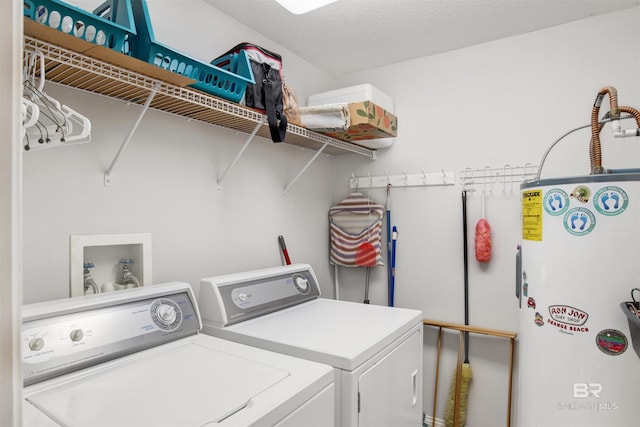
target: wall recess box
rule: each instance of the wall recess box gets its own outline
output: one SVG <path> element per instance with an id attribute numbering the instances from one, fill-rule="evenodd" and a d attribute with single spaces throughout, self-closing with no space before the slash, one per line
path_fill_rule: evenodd
<path id="1" fill-rule="evenodd" d="M 151 233 L 136 233 L 132 234 L 110 234 L 70 235 L 70 297 L 84 295 L 84 263 L 92 262 L 95 266 L 91 271 L 91 275 L 100 290 L 104 283 L 117 287 L 122 282 L 122 265 L 118 262 L 122 259 L 130 259 L 134 262 L 129 265 L 129 269 L 138 279 L 141 286 L 152 284 Z"/>

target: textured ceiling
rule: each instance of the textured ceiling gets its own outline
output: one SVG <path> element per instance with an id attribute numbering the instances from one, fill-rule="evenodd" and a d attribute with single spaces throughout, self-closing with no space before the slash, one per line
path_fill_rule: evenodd
<path id="1" fill-rule="evenodd" d="M 249 26 L 327 72 L 337 75 L 370 69 L 415 58 L 453 50 L 558 25 L 640 5 L 640 0 L 341 0 L 305 15 L 292 15 L 273 0 L 205 0 L 210 4 L 244 24 Z"/>

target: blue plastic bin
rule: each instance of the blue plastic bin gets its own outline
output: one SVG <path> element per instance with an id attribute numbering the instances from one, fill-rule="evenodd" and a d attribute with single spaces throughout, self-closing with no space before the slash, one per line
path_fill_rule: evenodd
<path id="1" fill-rule="evenodd" d="M 132 56 L 159 67 L 195 80 L 190 86 L 207 93 L 235 102 L 240 102 L 246 90 L 247 85 L 255 83 L 248 58 L 244 52 L 231 57 L 223 66 L 214 66 L 180 53 L 165 45 L 155 40 L 147 5 L 145 0 L 132 0 L 132 7 L 137 33 L 131 40 Z"/>
<path id="2" fill-rule="evenodd" d="M 97 45 L 105 46 L 118 52 L 129 55 L 131 50 L 129 40 L 136 32 L 130 0 L 108 0 L 98 7 L 93 13 L 59 0 L 24 0 L 24 16 L 50 27 Z"/>

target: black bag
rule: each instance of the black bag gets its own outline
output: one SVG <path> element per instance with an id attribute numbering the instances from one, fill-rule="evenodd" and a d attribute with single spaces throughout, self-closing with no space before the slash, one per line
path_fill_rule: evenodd
<path id="1" fill-rule="evenodd" d="M 230 54 L 244 51 L 249 59 L 255 81 L 255 85 L 247 85 L 245 96 L 245 106 L 259 110 L 267 115 L 270 132 L 273 142 L 284 142 L 287 126 L 287 119 L 283 111 L 282 76 L 281 78 L 282 62 L 281 56 L 251 43 L 241 43 L 210 63 L 216 65 L 216 61 Z"/>

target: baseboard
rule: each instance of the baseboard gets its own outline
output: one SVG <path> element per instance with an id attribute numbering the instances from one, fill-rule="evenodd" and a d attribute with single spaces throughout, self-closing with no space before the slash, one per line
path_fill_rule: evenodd
<path id="1" fill-rule="evenodd" d="M 435 418 L 435 423 L 431 422 L 434 420 L 431 416 L 424 415 L 423 418 L 423 427 L 446 427 L 445 423 L 446 422 L 442 419 Z"/>

